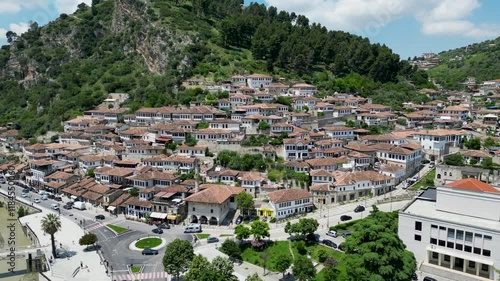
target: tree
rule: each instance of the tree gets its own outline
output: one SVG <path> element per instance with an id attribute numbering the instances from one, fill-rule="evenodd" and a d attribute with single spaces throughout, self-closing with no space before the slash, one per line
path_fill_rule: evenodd
<path id="1" fill-rule="evenodd" d="M 237 242 L 236 242 L 232 239 L 226 239 L 222 244 L 220 250 L 231 258 L 240 259 L 241 257 L 241 250 Z"/>
<path id="2" fill-rule="evenodd" d="M 283 253 L 273 257 L 275 265 L 275 269 L 279 270 L 278 271 L 278 272 L 282 272 L 284 278 L 285 271 L 289 268 L 292 262 L 292 259 L 290 255 L 288 254 L 283 254 Z"/>
<path id="3" fill-rule="evenodd" d="M 50 141 L 51 139 L 51 143 L 55 143 L 58 142 L 59 138 L 59 135 L 57 134 L 53 135 L 52 134 Z"/>
<path id="4" fill-rule="evenodd" d="M 318 228 L 319 224 L 316 219 L 312 218 L 301 218 L 298 223 L 291 224 L 288 221 L 285 227 L 285 232 L 291 235 L 301 236 L 301 238 L 305 238 L 309 235 L 315 234 L 314 233 Z"/>
<path id="5" fill-rule="evenodd" d="M 464 144 L 467 149 L 476 150 L 480 150 L 481 148 L 481 139 L 479 137 L 475 137 L 475 138 L 470 139 L 466 141 L 465 142 Z"/>
<path id="6" fill-rule="evenodd" d="M 85 233 L 79 240 L 79 245 L 83 246 L 84 244 L 88 249 L 88 245 L 94 245 L 98 240 L 96 234 L 92 233 Z"/>
<path id="7" fill-rule="evenodd" d="M 165 149 L 168 150 L 174 151 L 176 149 L 177 145 L 177 143 L 175 141 L 171 140 L 172 141 L 165 142 Z"/>
<path id="8" fill-rule="evenodd" d="M 485 158 L 481 163 L 481 165 L 482 167 L 487 169 L 493 167 L 494 165 L 494 164 L 491 157 L 489 158 Z"/>
<path id="9" fill-rule="evenodd" d="M 260 121 L 258 125 L 258 129 L 261 130 L 266 130 L 270 128 L 270 126 L 267 122 L 263 121 Z"/>
<path id="10" fill-rule="evenodd" d="M 55 238 L 55 233 L 61 229 L 61 222 L 59 217 L 55 214 L 51 213 L 42 218 L 41 223 L 41 227 L 43 231 L 45 234 L 49 234 L 51 238 L 52 251 L 53 257 L 57 257 L 56 251 Z"/>
<path id="11" fill-rule="evenodd" d="M 89 177 L 95 177 L 95 173 L 93 168 L 91 168 L 87 171 L 86 176 Z"/>
<path id="12" fill-rule="evenodd" d="M 396 123 L 403 126 L 407 126 L 407 119 L 405 118 L 398 118 L 396 121 Z"/>
<path id="13" fill-rule="evenodd" d="M 254 275 L 246 276 L 248 277 L 244 280 L 247 281 L 263 281 L 258 275 L 257 273 L 252 274 Z"/>
<path id="14" fill-rule="evenodd" d="M 186 134 L 185 138 L 185 142 L 184 143 L 188 146 L 196 146 L 197 142 L 196 138 L 194 137 L 190 134 Z"/>
<path id="15" fill-rule="evenodd" d="M 129 194 L 132 196 L 137 197 L 139 194 L 139 189 L 137 187 L 133 187 L 133 188 L 129 190 Z"/>
<path id="16" fill-rule="evenodd" d="M 339 271 L 339 270 L 333 267 L 325 267 L 323 275 L 324 276 L 324 280 L 334 281 L 339 279 L 340 272 Z"/>
<path id="17" fill-rule="evenodd" d="M 494 139 L 490 137 L 487 137 L 483 142 L 483 146 L 486 150 L 487 149 L 490 147 L 496 147 L 500 146 L 500 145 L 497 140 Z"/>
<path id="18" fill-rule="evenodd" d="M 397 234 L 397 213 L 389 213 L 381 212 L 375 207 L 372 212 L 363 220 L 359 221 L 359 227 L 344 243 L 345 252 L 344 261 L 346 266 L 351 269 L 347 272 L 348 280 L 377 280 L 400 281 L 411 280 L 412 276 L 416 269 L 416 261 L 413 254 L 405 249 L 406 247 Z"/>
<path id="19" fill-rule="evenodd" d="M 457 166 L 463 166 L 465 165 L 465 161 L 463 157 L 461 155 L 457 154 L 450 154 L 452 155 L 448 155 L 445 159 L 445 163 L 446 165 Z"/>
<path id="20" fill-rule="evenodd" d="M 17 211 L 18 217 L 19 218 L 20 218 L 24 216 L 29 214 L 29 210 L 26 206 L 26 208 L 22 206 L 20 206 Z"/>
<path id="21" fill-rule="evenodd" d="M 240 224 L 236 226 L 234 230 L 236 238 L 239 240 L 241 240 L 248 239 L 252 233 L 250 228 L 249 228 L 242 224 Z"/>
<path id="22" fill-rule="evenodd" d="M 253 196 L 245 192 L 240 192 L 236 197 L 237 208 L 245 215 L 248 214 L 248 211 L 251 210 L 255 209 L 255 204 L 253 200 Z"/>
<path id="23" fill-rule="evenodd" d="M 469 164 L 472 165 L 476 165 L 478 162 L 477 158 L 472 158 L 469 160 Z"/>
<path id="24" fill-rule="evenodd" d="M 189 267 L 189 270 L 183 278 L 187 281 L 226 281 L 224 280 L 233 281 L 238 281 L 237 277 L 233 275 L 233 264 L 227 259 L 219 256 L 213 259 L 211 263 L 204 257 L 201 255 L 195 255 Z"/>
<path id="25" fill-rule="evenodd" d="M 270 237 L 269 228 L 269 227 L 268 223 L 260 220 L 256 220 L 252 222 L 251 227 L 251 232 L 254 237 L 254 240 L 260 241 L 263 237 Z"/>
<path id="26" fill-rule="evenodd" d="M 292 269 L 292 272 L 296 280 L 301 281 L 310 281 L 314 280 L 314 276 L 316 275 L 316 271 L 312 262 L 310 259 L 304 256 L 300 256 L 295 259 Z"/>
<path id="27" fill-rule="evenodd" d="M 194 253 L 192 245 L 187 240 L 176 239 L 167 245 L 163 259 L 164 270 L 168 273 L 177 277 L 178 280 L 180 273 L 186 271 L 194 257 Z"/>
<path id="28" fill-rule="evenodd" d="M 209 123 L 207 122 L 203 122 L 199 123 L 196 127 L 196 129 L 204 129 L 209 128 Z"/>
<path id="29" fill-rule="evenodd" d="M 212 260 L 211 267 L 211 269 L 215 271 L 220 278 L 219 280 L 224 281 L 237 281 L 238 279 L 234 274 L 233 276 L 234 268 L 233 263 L 226 258 L 219 256 Z"/>

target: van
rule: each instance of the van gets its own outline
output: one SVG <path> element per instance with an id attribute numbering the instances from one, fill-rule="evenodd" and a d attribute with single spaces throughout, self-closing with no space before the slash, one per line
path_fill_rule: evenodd
<path id="1" fill-rule="evenodd" d="M 59 204 L 51 204 L 51 208 L 55 210 L 59 210 Z"/>
<path id="2" fill-rule="evenodd" d="M 188 225 L 185 229 L 184 233 L 197 233 L 202 231 L 201 225 L 199 224 L 192 224 Z"/>
<path id="3" fill-rule="evenodd" d="M 73 204 L 73 208 L 81 210 L 85 210 L 86 209 L 85 204 L 84 202 L 76 202 Z"/>
<path id="4" fill-rule="evenodd" d="M 43 200 L 47 200 L 48 198 L 49 197 L 45 194 L 40 198 Z"/>

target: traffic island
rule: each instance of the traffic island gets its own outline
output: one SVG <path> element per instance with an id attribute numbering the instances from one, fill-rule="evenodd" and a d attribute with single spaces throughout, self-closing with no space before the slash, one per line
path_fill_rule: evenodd
<path id="1" fill-rule="evenodd" d="M 129 244 L 129 249 L 132 250 L 137 251 L 141 251 L 147 248 L 151 249 L 156 250 L 160 249 L 166 246 L 167 243 L 165 239 L 161 237 L 157 236 L 152 236 L 148 237 L 145 237 L 137 239 L 133 241 Z"/>

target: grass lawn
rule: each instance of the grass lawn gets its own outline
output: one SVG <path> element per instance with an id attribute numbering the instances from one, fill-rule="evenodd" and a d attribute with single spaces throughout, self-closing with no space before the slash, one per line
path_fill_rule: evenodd
<path id="1" fill-rule="evenodd" d="M 231 237 L 235 235 L 232 234 L 221 234 L 220 237 Z"/>
<path id="2" fill-rule="evenodd" d="M 138 248 L 144 249 L 145 248 L 153 248 L 159 246 L 162 242 L 163 241 L 159 238 L 145 238 L 147 239 L 143 239 L 135 243 L 135 246 Z"/>
<path id="3" fill-rule="evenodd" d="M 211 234 L 201 233 L 200 234 L 196 234 L 197 238 L 200 239 L 205 239 L 211 236 L 209 235 Z"/>
<path id="4" fill-rule="evenodd" d="M 130 266 L 130 271 L 133 273 L 139 273 L 141 270 L 141 266 L 132 266 L 131 268 Z"/>
<path id="5" fill-rule="evenodd" d="M 313 242 L 306 242 L 306 247 L 307 251 L 303 254 L 306 255 L 309 250 L 310 251 L 313 259 L 318 263 L 318 250 L 323 249 L 327 252 L 329 256 L 336 258 L 339 263 L 336 268 L 340 271 L 342 277 L 346 272 L 345 264 L 342 263 L 344 253 L 343 253 Z M 267 254 L 268 258 L 266 264 L 266 269 L 272 271 L 276 271 L 274 257 L 283 254 L 290 255 L 289 245 L 289 241 L 277 241 L 272 243 L 267 248 Z M 247 262 L 263 267 L 264 263 L 264 258 L 266 255 L 266 250 L 258 251 L 252 248 L 249 243 L 242 245 L 242 259 Z M 296 248 L 296 240 L 292 244 L 292 250 L 294 254 L 294 257 L 301 255 Z M 321 278 L 321 273 L 318 273 L 319 278 Z M 321 281 L 324 279 L 316 279 Z"/>
<path id="6" fill-rule="evenodd" d="M 129 231 L 127 230 L 129 229 L 118 226 L 110 224 L 109 224 L 106 226 L 113 230 L 117 233 L 120 234 L 124 232 Z"/>
<path id="7" fill-rule="evenodd" d="M 425 187 L 430 186 L 434 186 L 434 182 L 436 171 L 437 170 L 433 169 L 424 177 L 420 179 L 421 180 L 409 189 L 412 190 L 418 190 Z"/>

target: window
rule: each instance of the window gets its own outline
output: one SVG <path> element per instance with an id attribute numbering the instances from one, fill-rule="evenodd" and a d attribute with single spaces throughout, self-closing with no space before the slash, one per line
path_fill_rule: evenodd
<path id="1" fill-rule="evenodd" d="M 460 251 L 463 250 L 463 245 L 461 244 L 455 244 L 455 249 L 460 250 Z"/>
<path id="2" fill-rule="evenodd" d="M 420 231 L 422 230 L 422 222 L 418 221 L 415 221 L 415 230 Z"/>
<path id="3" fill-rule="evenodd" d="M 448 231 L 448 238 L 454 238 L 455 236 L 455 230 L 451 228 L 449 228 Z"/>
<path id="4" fill-rule="evenodd" d="M 489 266 L 486 264 L 482 264 L 481 269 L 483 271 L 489 271 Z"/>
<path id="5" fill-rule="evenodd" d="M 447 242 L 447 248 L 449 248 L 453 249 L 454 247 L 454 243 L 452 242 Z"/>
<path id="6" fill-rule="evenodd" d="M 439 240 L 439 246 L 444 246 L 442 247 L 446 246 L 446 241 L 442 240 Z"/>
<path id="7" fill-rule="evenodd" d="M 195 207 L 194 208 L 193 206 L 192 211 L 195 211 Z"/>
<path id="8" fill-rule="evenodd" d="M 492 237 L 488 235 L 484 235 L 484 240 L 492 240 Z"/>
<path id="9" fill-rule="evenodd" d="M 211 213 L 213 213 L 213 209 L 211 209 Z"/>
<path id="10" fill-rule="evenodd" d="M 430 243 L 436 245 L 437 243 L 437 239 L 433 238 L 431 238 L 430 241 Z"/>
<path id="11" fill-rule="evenodd" d="M 466 232 L 465 239 L 465 241 L 470 242 L 472 242 L 473 235 L 474 234 L 470 232 Z"/>
<path id="12" fill-rule="evenodd" d="M 470 246 L 465 245 L 464 250 L 467 252 L 472 252 L 472 247 Z"/>
<path id="13" fill-rule="evenodd" d="M 476 247 L 474 247 L 474 254 L 476 254 L 480 255 L 481 253 L 481 249 Z"/>
<path id="14" fill-rule="evenodd" d="M 438 227 L 439 226 L 433 224 L 432 223 L 431 228 L 433 228 L 437 229 Z"/>
<path id="15" fill-rule="evenodd" d="M 464 232 L 460 230 L 457 230 L 456 233 L 456 239 L 459 240 L 463 240 L 463 238 Z"/>
<path id="16" fill-rule="evenodd" d="M 483 256 L 485 256 L 490 257 L 491 255 L 491 254 L 490 250 L 483 249 Z"/>
<path id="17" fill-rule="evenodd" d="M 446 227 L 442 226 L 440 226 L 439 229 L 442 230 L 446 230 Z"/>
<path id="18" fill-rule="evenodd" d="M 419 235 L 415 234 L 414 237 L 415 240 L 417 241 L 421 241 L 421 235 Z"/>
<path id="19" fill-rule="evenodd" d="M 474 233 L 476 234 L 474 236 L 479 239 L 483 238 L 482 237 L 482 235 L 478 233 Z"/>
<path id="20" fill-rule="evenodd" d="M 435 252 L 432 252 L 432 258 L 434 259 L 438 259 L 439 257 L 439 253 Z"/>
<path id="21" fill-rule="evenodd" d="M 444 255 L 444 261 L 449 262 L 450 262 L 451 259 L 449 255 Z"/>
<path id="22" fill-rule="evenodd" d="M 469 267 L 473 269 L 474 269 L 476 264 L 475 263 L 474 261 L 469 261 Z"/>

